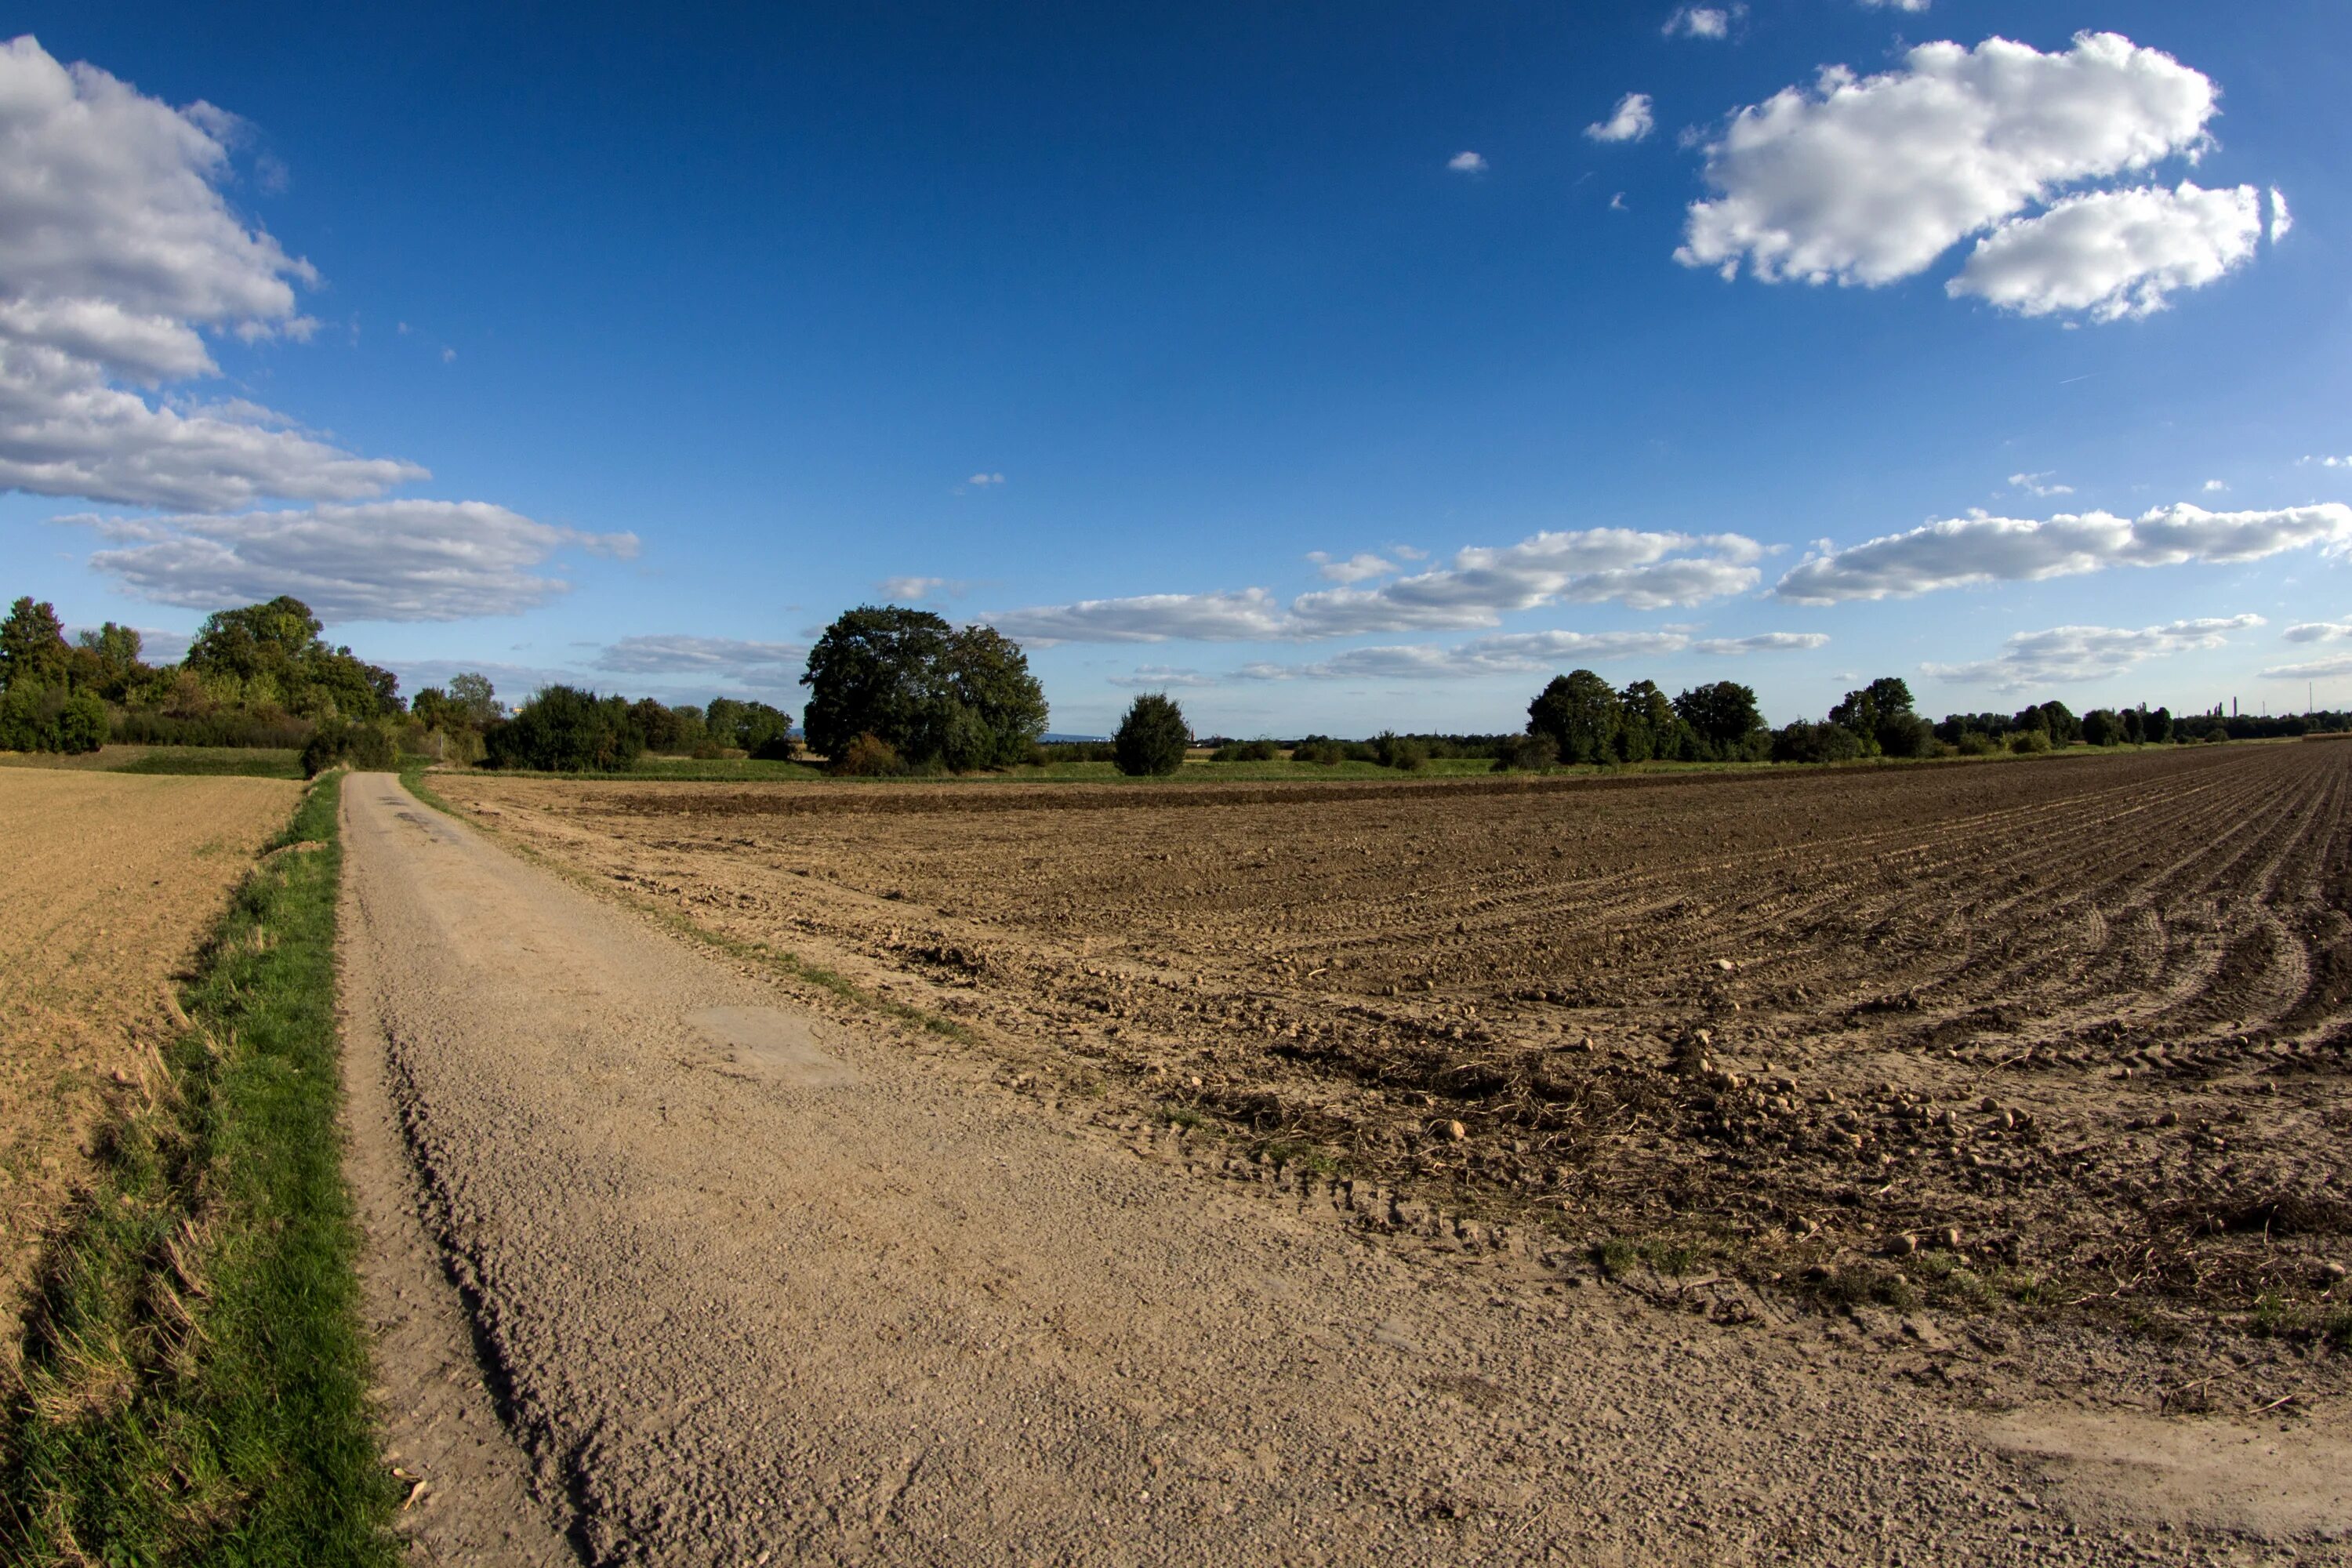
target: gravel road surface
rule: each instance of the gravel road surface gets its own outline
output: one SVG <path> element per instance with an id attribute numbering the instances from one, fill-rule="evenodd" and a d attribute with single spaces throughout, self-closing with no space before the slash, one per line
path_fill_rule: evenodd
<path id="1" fill-rule="evenodd" d="M 979 1050 L 873 1020 L 813 1015 L 763 980 L 519 858 L 413 799 L 387 774 L 347 781 L 344 933 L 354 1171 L 372 1238 L 368 1279 L 393 1459 L 423 1486 L 405 1517 L 425 1562 L 1144 1563 L 2318 1561 L 2341 1551 L 2347 1449 L 2298 1427 L 2165 1426 L 2174 1461 L 2110 1415 L 2091 1443 L 2064 1411 L 1985 1416 L 1840 1344 L 1855 1331 L 1783 1315 L 1723 1326 L 1507 1253 L 1469 1261 L 1407 1251 L 1346 1226 L 1328 1203 L 1264 1198 L 1136 1152 L 998 1087 Z"/>

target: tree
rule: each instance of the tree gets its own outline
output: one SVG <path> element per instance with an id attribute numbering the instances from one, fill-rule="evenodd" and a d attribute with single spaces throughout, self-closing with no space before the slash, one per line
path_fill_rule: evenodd
<path id="1" fill-rule="evenodd" d="M 911 766 L 940 764 L 960 769 L 1002 767 L 1024 760 L 1046 726 L 1048 708 L 1019 646 L 988 627 L 952 628 L 936 614 L 896 606 L 862 606 L 837 617 L 813 648 L 802 683 L 812 689 L 803 723 L 810 745 L 835 758 L 860 734 L 870 734 L 890 745 Z"/>
<path id="2" fill-rule="evenodd" d="M 16 598 L 5 620 L 0 622 L 0 689 L 21 683 L 37 687 L 63 679 L 70 655 L 63 635 L 63 626 L 49 602 L 35 602 L 28 595 Z"/>
<path id="3" fill-rule="evenodd" d="M 1825 763 L 1854 760 L 1864 754 L 1862 739 L 1848 726 L 1834 722 L 1813 723 L 1798 720 L 1773 734 L 1770 753 L 1772 762 Z"/>
<path id="4" fill-rule="evenodd" d="M 2123 742 L 2137 746 L 2146 741 L 2146 714 L 2143 709 L 2125 709 L 2119 715 Z M 2087 716 L 2085 720 L 2086 738 L 2088 730 Z"/>
<path id="5" fill-rule="evenodd" d="M 460 672 L 451 678 L 447 689 L 448 700 L 464 712 L 466 719 L 477 729 L 484 728 L 504 715 L 504 705 L 496 700 L 494 687 L 487 676 L 475 672 Z"/>
<path id="6" fill-rule="evenodd" d="M 1571 764 L 1609 761 L 1615 755 L 1619 715 L 1616 694 L 1595 672 L 1580 668 L 1551 681 L 1529 705 L 1528 733 L 1545 735 L 1555 741 L 1561 761 Z"/>
<path id="7" fill-rule="evenodd" d="M 2163 743 L 2174 738 L 2174 720 L 2168 708 L 2159 707 L 2146 716 L 2144 731 L 2147 741 L 2151 743 Z"/>
<path id="8" fill-rule="evenodd" d="M 2105 709 L 2095 709 L 2084 715 L 2082 721 L 2083 738 L 2088 744 L 2100 747 L 2116 745 L 2125 739 L 2127 728 L 2125 720 L 2113 711 Z"/>
<path id="9" fill-rule="evenodd" d="M 1631 763 L 1680 756 L 1680 719 L 1664 691 L 1649 679 L 1631 682 L 1618 696 L 1618 712 L 1616 753 L 1621 760 Z"/>
<path id="10" fill-rule="evenodd" d="M 1683 691 L 1673 702 L 1677 715 L 1693 734 L 1706 760 L 1724 760 L 1753 751 L 1752 737 L 1764 727 L 1753 689 L 1733 681 L 1721 681 Z"/>
<path id="11" fill-rule="evenodd" d="M 1190 740 L 1190 730 L 1178 703 L 1164 693 L 1146 693 L 1136 696 L 1114 735 L 1115 763 L 1122 773 L 1131 776 L 1165 776 L 1174 773 L 1181 766 Z"/>
<path id="12" fill-rule="evenodd" d="M 202 626 L 183 664 L 195 674 L 231 683 L 237 700 L 251 707 L 278 707 L 307 718 L 369 719 L 400 712 L 396 677 L 390 671 L 358 659 L 348 647 L 331 647 L 319 637 L 323 626 L 302 601 L 284 595 L 268 602 L 215 613 Z"/>
<path id="13" fill-rule="evenodd" d="M 1933 737 L 1932 729 L 1918 720 L 1914 710 L 1914 699 L 1905 679 L 1892 676 L 1873 680 L 1866 688 L 1851 690 L 1829 711 L 1828 721 L 1852 731 L 1861 742 L 1863 754 L 1885 753 L 1900 756 L 1923 755 Z"/>
<path id="14" fill-rule="evenodd" d="M 94 690 L 110 700 L 124 701 L 135 688 L 154 673 L 142 661 L 142 639 L 138 630 L 110 621 L 98 629 L 79 632 L 71 656 L 72 679 L 75 686 Z"/>

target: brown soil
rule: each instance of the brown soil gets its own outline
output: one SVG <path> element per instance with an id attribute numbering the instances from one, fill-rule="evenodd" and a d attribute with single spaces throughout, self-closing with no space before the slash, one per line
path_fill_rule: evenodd
<path id="1" fill-rule="evenodd" d="M 89 1139 L 111 1095 L 137 1084 L 149 1068 L 152 1047 L 168 1024 L 163 997 L 168 978 L 186 963 L 221 913 L 228 892 L 252 867 L 257 850 L 291 814 L 299 785 L 247 778 L 138 777 L 11 767 L 0 775 L 0 1341 L 15 1354 L 20 1294 L 47 1226 L 88 1168 Z"/>
<path id="2" fill-rule="evenodd" d="M 1121 1092 L 1039 1103 L 1050 1047 L 1018 1072 L 1013 1024 L 1077 1005 L 1024 986 L 1055 956 L 1106 1000 L 1132 958 L 1084 950 L 1080 932 L 1015 922 L 1020 890 L 978 887 L 947 913 L 916 908 L 923 856 L 903 847 L 871 896 L 820 881 L 802 845 L 955 817 L 731 816 L 734 851 L 653 849 L 613 836 L 653 823 L 666 840 L 707 823 L 621 812 L 612 793 L 450 780 L 541 841 L 635 878 L 634 855 L 772 874 L 809 921 L 873 913 L 871 974 L 951 963 L 894 947 L 928 924 L 981 957 L 903 994 L 963 994 L 994 1026 L 951 1037 L 789 978 L 748 946 L 732 958 L 496 848 L 373 775 L 346 787 L 349 1037 L 386 1414 L 402 1464 L 427 1484 L 407 1517 L 431 1561 L 552 1561 L 559 1538 L 590 1563 L 2071 1563 L 2320 1561 L 2341 1552 L 2352 1518 L 2341 1480 L 2347 1424 L 2309 1388 L 2279 1405 L 2280 1357 L 2205 1358 L 2251 1421 L 2095 1420 L 2043 1398 L 2002 1331 L 1871 1310 L 1827 1319 L 1725 1279 L 1634 1272 L 1620 1289 L 1528 1227 L 1432 1229 L 1414 1198 L 1295 1162 L 1272 1172 L 1201 1131 L 1129 1111 Z M 1254 1052 L 1281 1092 L 1351 1107 L 1370 1090 L 1277 1047 L 1291 1037 L 1178 1008 L 1166 1037 L 1192 1064 L 1229 1073 Z M 1107 840 L 1098 936 L 1181 876 L 1132 837 L 1143 816 L 1094 812 Z M 1187 913 L 1157 915 L 1213 1005 L 1236 995 L 1235 956 L 1184 928 L 1220 918 L 1213 885 L 1248 882 L 1228 861 L 1193 870 Z M 1076 864 L 1035 826 L 1073 819 L 1018 809 L 963 818 L 965 867 Z M 1349 1019 L 1405 1012 L 1382 991 L 1323 992 L 1307 973 L 1269 992 Z M 1424 804 L 1332 799 L 1340 815 L 1414 809 L 1415 833 L 1449 832 Z M 775 928 L 748 872 L 710 887 Z M 1038 878 L 1038 896 L 1077 900 L 1083 884 Z M 1118 1017 L 1088 1009 L 1094 1057 Z"/>
<path id="3" fill-rule="evenodd" d="M 1961 1305 L 2056 1300 L 2187 1321 L 2273 1299 L 2269 1325 L 2315 1329 L 2345 1303 L 2327 1265 L 2352 1263 L 2352 1108 L 2343 1097 L 2352 986 L 2350 747 L 2289 744 L 2168 750 L 2099 759 L 1578 784 L 1125 788 L 629 785 L 436 776 L 436 786 L 524 841 L 729 935 L 789 949 L 1006 1041 L 1052 1040 L 1062 1078 L 1101 1073 L 1270 1143 L 1325 1150 L 1351 1173 L 1405 1182 L 1445 1205 L 1543 1221 L 1570 1242 L 1636 1237 L 1664 1257 L 1722 1252 L 1743 1269 L 1900 1299 L 1915 1288 Z"/>

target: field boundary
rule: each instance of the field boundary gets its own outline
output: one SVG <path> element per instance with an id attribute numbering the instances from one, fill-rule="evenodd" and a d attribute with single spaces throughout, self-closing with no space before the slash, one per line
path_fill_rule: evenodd
<path id="1" fill-rule="evenodd" d="M 836 971 L 810 962 L 785 949 L 729 936 L 668 907 L 627 892 L 546 855 L 454 805 L 424 783 L 425 767 L 404 768 L 399 776 L 404 787 L 421 803 L 499 842 L 506 851 L 601 899 L 607 899 L 655 921 L 671 932 L 816 988 L 858 1007 L 960 1042 L 971 1042 L 975 1032 L 957 1020 L 874 993 Z"/>
<path id="2" fill-rule="evenodd" d="M 367 1401 L 369 1350 L 359 1310 L 358 1233 L 343 1178 L 335 940 L 341 864 L 338 773 L 317 782 L 238 890 L 171 1006 L 184 1028 L 148 1062 L 128 1108 L 103 1131 L 96 1181 L 54 1237 L 26 1322 L 22 1384 L 11 1393 L 0 1459 L 0 1558 L 28 1563 L 225 1562 L 297 1564 L 395 1564 L 402 1553 L 388 1527 L 396 1501 Z"/>

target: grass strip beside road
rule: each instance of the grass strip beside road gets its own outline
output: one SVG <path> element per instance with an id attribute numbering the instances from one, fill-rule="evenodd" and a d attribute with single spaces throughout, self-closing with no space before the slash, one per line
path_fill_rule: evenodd
<path id="1" fill-rule="evenodd" d="M 53 1246 L 27 1325 L 21 1386 L 11 1402 L 0 1480 L 0 1561 L 31 1563 L 394 1564 L 402 1555 L 389 1525 L 398 1496 L 383 1463 L 366 1398 L 369 1363 L 355 1269 L 360 1238 L 342 1175 L 335 956 L 340 773 L 310 788 L 274 850 L 241 887 L 179 999 L 189 1025 L 148 1068 L 145 1093 L 106 1131 L 98 1180 Z"/>

